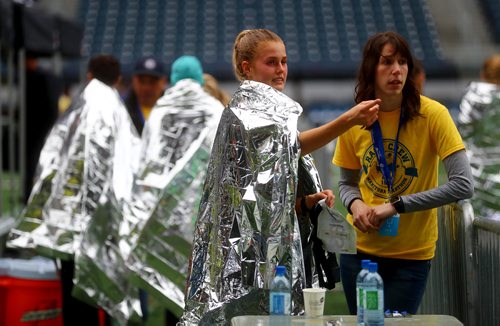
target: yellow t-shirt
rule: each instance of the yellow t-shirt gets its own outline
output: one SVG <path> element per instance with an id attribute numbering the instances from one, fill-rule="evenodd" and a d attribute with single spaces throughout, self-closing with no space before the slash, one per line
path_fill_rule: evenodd
<path id="1" fill-rule="evenodd" d="M 431 99 L 421 96 L 421 112 L 424 116 L 414 118 L 401 128 L 398 143 L 396 170 L 393 186 L 393 195 L 399 196 L 421 192 L 438 186 L 438 169 L 439 159 L 443 159 L 457 151 L 465 148 L 460 135 L 446 107 Z M 419 260 L 432 259 L 438 234 L 437 221 L 437 209 L 416 212 L 401 214 L 397 236 L 380 236 L 376 232 L 368 234 L 360 232 L 357 228 L 357 249 L 363 252 L 382 257 Z M 391 197 L 378 166 L 370 132 L 356 126 L 339 137 L 332 163 L 342 168 L 362 170 L 359 186 L 363 201 L 369 206 L 381 205 Z M 394 146 L 400 115 L 400 110 L 389 112 L 379 112 L 379 121 L 381 126 L 386 159 L 388 164 L 393 163 Z M 352 216 L 348 214 L 348 219 L 352 224 Z"/>
<path id="2" fill-rule="evenodd" d="M 145 106 L 141 106 L 141 110 L 144 120 L 144 122 L 145 120 L 146 122 L 149 117 L 152 110 L 152 107 Z"/>

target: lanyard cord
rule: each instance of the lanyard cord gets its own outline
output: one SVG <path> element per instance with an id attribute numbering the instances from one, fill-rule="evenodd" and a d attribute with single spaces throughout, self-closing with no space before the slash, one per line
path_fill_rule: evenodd
<path id="1" fill-rule="evenodd" d="M 393 185 L 395 176 L 396 166 L 397 161 L 398 141 L 403 119 L 403 108 L 401 111 L 398 127 L 396 138 L 394 142 L 394 152 L 392 166 L 389 167 L 386 160 L 382 134 L 381 127 L 379 121 L 375 121 L 375 122 L 370 130 L 379 168 L 380 168 L 383 178 L 387 185 L 389 193 L 389 197 L 392 196 Z"/>

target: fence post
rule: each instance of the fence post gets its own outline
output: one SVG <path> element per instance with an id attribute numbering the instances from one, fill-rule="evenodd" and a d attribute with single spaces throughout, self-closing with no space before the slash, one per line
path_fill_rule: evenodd
<path id="1" fill-rule="evenodd" d="M 477 286 L 478 282 L 477 277 L 477 264 L 476 253 L 477 247 L 474 243 L 475 233 L 473 222 L 474 222 L 474 213 L 473 208 L 469 200 L 459 202 L 461 208 L 464 228 L 464 232 L 465 264 L 467 278 L 466 279 L 467 283 L 465 288 L 466 292 L 467 313 L 464 321 L 466 325 L 474 325 L 478 321 L 477 310 L 478 298 L 477 293 L 478 289 Z"/>

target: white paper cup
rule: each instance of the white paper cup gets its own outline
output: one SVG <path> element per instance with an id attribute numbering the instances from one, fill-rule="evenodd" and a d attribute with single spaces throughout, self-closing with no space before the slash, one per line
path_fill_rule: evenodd
<path id="1" fill-rule="evenodd" d="M 325 295 L 326 289 L 322 288 L 307 288 L 303 290 L 305 309 L 305 317 L 319 317 L 323 316 L 324 309 Z"/>

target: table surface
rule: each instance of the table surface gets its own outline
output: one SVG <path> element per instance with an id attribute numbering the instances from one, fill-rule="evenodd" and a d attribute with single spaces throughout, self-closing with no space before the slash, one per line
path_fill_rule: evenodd
<path id="1" fill-rule="evenodd" d="M 278 324 L 289 325 L 326 326 L 357 325 L 357 317 L 352 315 L 331 315 L 314 318 L 309 318 L 302 316 L 285 317 L 285 320 L 273 320 L 272 325 Z M 414 315 L 402 318 L 385 318 L 385 325 L 404 325 L 449 326 L 454 326 L 463 325 L 459 320 L 452 316 L 444 315 Z M 232 318 L 231 323 L 232 326 L 264 326 L 271 325 L 269 316 L 264 316 L 250 315 L 248 316 L 239 316 Z"/>

